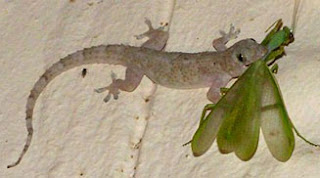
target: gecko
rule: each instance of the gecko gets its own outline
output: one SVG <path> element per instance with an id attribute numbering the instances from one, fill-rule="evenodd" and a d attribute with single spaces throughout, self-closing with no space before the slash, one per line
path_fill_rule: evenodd
<path id="1" fill-rule="evenodd" d="M 207 93 L 207 99 L 214 103 L 218 101 L 220 97 L 220 88 L 225 87 L 230 80 L 239 76 L 243 73 L 250 64 L 264 56 L 267 52 L 266 48 L 258 43 L 253 39 L 245 39 L 237 42 L 229 48 L 225 47 L 228 41 L 236 38 L 240 31 L 231 26 L 228 34 L 220 30 L 222 36 L 213 40 L 212 45 L 216 50 L 211 52 L 188 53 L 178 52 L 165 52 L 164 49 L 170 34 L 161 27 L 155 30 L 152 26 L 150 20 L 145 21 L 149 28 L 147 32 L 137 36 L 137 40 L 146 37 L 150 38 L 139 47 L 123 45 L 103 45 L 90 47 L 73 53 L 61 59 L 46 70 L 34 85 L 27 100 L 26 109 L 26 125 L 28 134 L 26 142 L 22 151 L 17 161 L 6 167 L 10 168 L 19 164 L 30 146 L 33 134 L 32 118 L 36 100 L 49 83 L 57 76 L 68 70 L 82 65 L 95 64 L 100 64 L 121 65 L 126 67 L 125 79 L 118 79 L 112 74 L 112 83 L 108 86 L 94 90 L 99 93 L 108 91 L 108 95 L 104 98 L 105 103 L 110 100 L 112 95 L 116 101 L 120 91 L 132 92 L 137 88 L 144 76 L 146 76 L 154 83 L 165 87 L 179 89 L 189 89 L 210 87 Z"/>

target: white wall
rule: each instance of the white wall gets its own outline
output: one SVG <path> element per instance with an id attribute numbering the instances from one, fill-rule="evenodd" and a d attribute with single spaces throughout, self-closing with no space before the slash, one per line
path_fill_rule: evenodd
<path id="1" fill-rule="evenodd" d="M 288 162 L 280 163 L 271 156 L 262 137 L 256 154 L 249 162 L 242 162 L 233 154 L 221 155 L 218 151 L 215 143 L 206 154 L 198 158 L 193 157 L 189 146 L 185 147 L 180 146 L 190 139 L 197 128 L 200 114 L 204 105 L 208 103 L 206 96 L 207 89 L 183 90 L 170 89 L 159 86 L 154 97 L 147 104 L 144 99 L 150 92 L 153 84 L 145 77 L 140 86 L 132 93 L 121 92 L 119 100 L 105 103 L 101 100 L 106 94 L 95 94 L 92 89 L 105 86 L 111 82 L 110 72 L 114 71 L 120 77 L 124 76 L 124 67 L 107 65 L 87 65 L 88 73 L 85 78 L 81 78 L 82 67 L 73 69 L 59 76 L 47 87 L 38 100 L 34 113 L 34 137 L 30 148 L 21 163 L 13 168 L 7 170 L 6 166 L 16 160 L 23 146 L 27 134 L 25 126 L 25 108 L 27 97 L 34 83 L 47 68 L 64 56 L 86 47 L 103 44 L 124 44 L 139 46 L 143 41 L 136 40 L 134 36 L 147 30 L 143 17 L 148 17 L 156 27 L 162 22 L 166 22 L 170 17 L 172 1 L 110 0 L 70 1 L 35 0 L 25 1 L 3 0 L 0 4 L 0 77 L 0 156 L 0 177 L 129 177 L 135 175 L 139 177 L 317 177 L 320 172 L 320 149 L 312 147 L 297 138 L 294 154 Z M 242 29 L 239 38 L 255 38 L 258 42 L 266 36 L 264 32 L 275 20 L 282 18 L 287 25 L 291 24 L 294 0 L 253 0 L 249 1 L 225 0 L 177 0 L 174 10 L 167 51 L 196 52 L 212 50 L 211 40 L 219 36 L 218 29 L 228 30 L 230 23 Z M 279 72 L 277 76 L 289 114 L 298 130 L 312 141 L 320 143 L 320 79 L 320 21 L 318 17 L 320 10 L 320 0 L 303 1 L 298 14 L 298 21 L 296 29 L 296 40 L 287 50 L 287 56 L 279 60 Z"/>

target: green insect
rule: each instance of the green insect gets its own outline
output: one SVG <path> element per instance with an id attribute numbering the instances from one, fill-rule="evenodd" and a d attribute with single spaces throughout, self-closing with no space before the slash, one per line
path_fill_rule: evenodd
<path id="1" fill-rule="evenodd" d="M 289 117 L 285 107 L 279 87 L 272 73 L 276 69 L 276 65 L 270 70 L 267 65 L 285 54 L 284 47 L 288 45 L 294 41 L 293 35 L 288 27 L 282 27 L 281 19 L 275 23 L 275 27 L 271 30 L 261 44 L 266 46 L 269 51 L 265 58 L 254 62 L 217 103 L 205 106 L 200 120 L 200 124 L 198 129 L 190 142 L 194 156 L 199 156 L 205 153 L 217 138 L 218 147 L 220 152 L 224 154 L 235 152 L 236 156 L 245 161 L 251 159 L 257 148 L 259 138 L 260 126 L 268 147 L 273 157 L 280 161 L 285 162 L 291 157 L 295 143 L 293 131 L 301 138 L 308 143 L 314 146 L 319 146 L 305 139 L 297 130 L 294 126 Z M 212 111 L 206 116 L 207 110 Z"/>
<path id="2" fill-rule="evenodd" d="M 291 34 L 291 30 L 286 26 L 283 27 L 283 29 L 281 29 L 283 23 L 281 19 L 277 20 L 272 26 L 275 26 L 267 35 L 263 41 L 260 43 L 265 46 L 266 46 L 269 52 L 265 58 L 266 63 L 270 62 L 268 61 L 273 61 L 285 55 L 284 47 L 288 45 L 294 41 L 294 37 L 292 32 Z"/>
<path id="3" fill-rule="evenodd" d="M 286 161 L 291 157 L 294 147 L 294 140 L 293 129 L 300 138 L 315 146 L 319 146 L 308 141 L 303 137 L 299 133 L 290 120 L 285 107 L 280 91 L 272 73 L 264 60 L 258 60 L 249 67 L 248 69 L 229 90 L 216 105 L 210 105 L 212 110 L 207 117 L 201 119 L 200 125 L 191 142 L 192 151 L 195 156 L 199 156 L 206 152 L 216 138 L 220 153 L 227 153 L 234 152 L 240 159 L 245 161 L 250 159 L 254 154 L 257 148 L 259 136 L 260 128 L 261 127 L 265 140 L 270 151 L 275 158 L 280 161 Z"/>

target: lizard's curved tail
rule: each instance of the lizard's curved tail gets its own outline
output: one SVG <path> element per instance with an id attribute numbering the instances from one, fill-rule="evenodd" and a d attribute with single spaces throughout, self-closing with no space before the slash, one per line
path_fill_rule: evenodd
<path id="1" fill-rule="evenodd" d="M 33 134 L 32 117 L 36 101 L 39 96 L 45 88 L 55 77 L 64 72 L 72 68 L 87 64 L 104 63 L 108 64 L 121 65 L 126 65 L 126 59 L 123 57 L 127 50 L 135 47 L 131 47 L 122 45 L 112 45 L 104 46 L 99 46 L 88 48 L 76 52 L 61 59 L 61 60 L 54 64 L 48 69 L 45 72 L 38 80 L 31 91 L 27 101 L 26 110 L 26 125 L 28 133 L 26 142 L 22 151 L 17 161 L 12 164 L 7 166 L 7 168 L 13 167 L 19 164 L 30 145 L 32 138 Z"/>

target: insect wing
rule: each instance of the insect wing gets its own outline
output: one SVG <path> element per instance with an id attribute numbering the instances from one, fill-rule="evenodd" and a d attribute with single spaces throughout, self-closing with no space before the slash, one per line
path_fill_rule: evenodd
<path id="1" fill-rule="evenodd" d="M 221 99 L 220 102 L 216 105 L 215 105 L 213 109 L 205 119 L 201 121 L 200 125 L 193 137 L 191 142 L 191 146 L 194 156 L 199 156 L 203 154 L 209 149 L 216 137 L 217 133 L 225 114 L 225 111 L 228 110 L 228 106 L 223 106 L 224 102 L 223 103 Z"/>
<path id="2" fill-rule="evenodd" d="M 294 137 L 291 123 L 284 104 L 279 88 L 273 75 L 266 65 L 264 65 L 263 70 L 265 74 L 263 85 L 263 89 L 261 115 L 261 129 L 268 147 L 273 157 L 280 161 L 284 162 L 288 160 L 291 156 L 294 149 Z"/>
<path id="3" fill-rule="evenodd" d="M 260 114 L 262 91 L 263 74 L 260 69 L 264 63 L 263 61 L 259 60 L 250 66 L 245 74 L 240 77 L 238 84 L 234 86 L 235 90 L 229 92 L 236 92 L 237 96 L 229 99 L 229 104 L 233 105 L 232 109 L 227 115 L 225 120 L 222 124 L 220 129 L 218 133 L 217 140 L 218 146 L 221 153 L 228 153 L 234 151 L 235 153 L 240 159 L 245 161 L 250 159 L 254 154 L 257 148 L 259 138 L 260 120 Z"/>
<path id="4" fill-rule="evenodd" d="M 247 160 L 251 158 L 255 152 L 259 136 L 259 122 L 261 102 L 261 87 L 263 86 L 257 83 L 264 81 L 258 76 L 260 66 L 265 62 L 259 60 L 250 66 L 246 71 L 212 109 L 208 116 L 202 121 L 191 142 L 192 149 L 195 156 L 199 156 L 206 152 L 212 144 L 215 138 L 218 137 L 217 140 L 220 152 L 227 153 L 235 151 L 238 157 L 243 160 Z"/>

